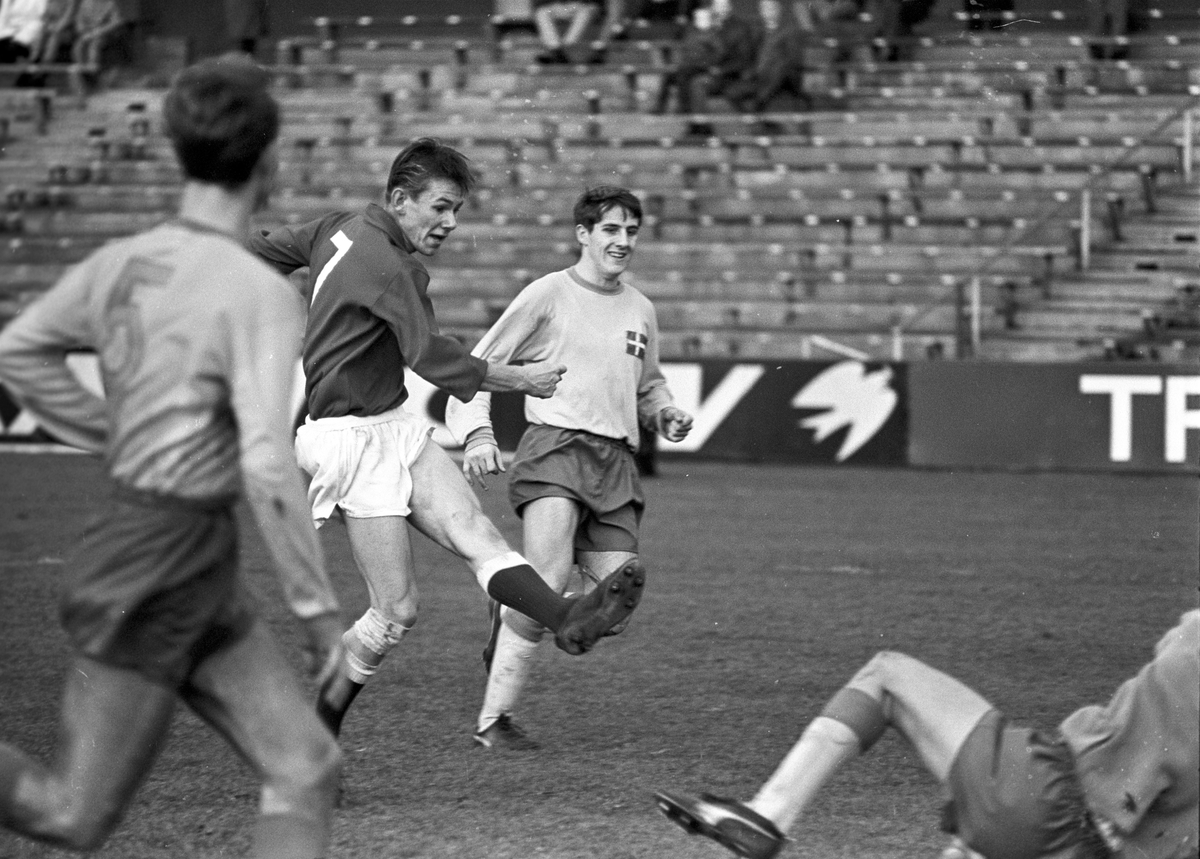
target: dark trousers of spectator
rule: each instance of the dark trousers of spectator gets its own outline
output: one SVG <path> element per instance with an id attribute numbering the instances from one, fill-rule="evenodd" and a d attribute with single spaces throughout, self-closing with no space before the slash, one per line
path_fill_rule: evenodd
<path id="1" fill-rule="evenodd" d="M 9 64 L 25 62 L 31 56 L 31 50 L 29 46 L 9 38 L 0 39 L 0 63 Z"/>

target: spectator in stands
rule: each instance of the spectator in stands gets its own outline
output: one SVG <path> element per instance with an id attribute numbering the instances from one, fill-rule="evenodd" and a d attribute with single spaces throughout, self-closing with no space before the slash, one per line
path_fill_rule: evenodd
<path id="1" fill-rule="evenodd" d="M 543 50 L 536 58 L 540 64 L 564 64 L 572 62 L 568 50 L 578 43 L 601 12 L 599 4 L 593 0 L 535 0 L 534 20 Z M 567 22 L 565 33 L 560 31 L 560 22 Z"/>
<path id="2" fill-rule="evenodd" d="M 1091 34 L 1103 38 L 1089 45 L 1091 56 L 1096 59 L 1123 59 L 1127 52 L 1124 46 L 1116 45 L 1112 40 L 1129 34 L 1130 20 L 1128 0 L 1088 0 L 1089 12 L 1088 28 Z"/>
<path id="3" fill-rule="evenodd" d="M 937 0 L 866 0 L 864 11 L 869 15 L 872 37 L 882 42 L 875 52 L 875 58 L 888 61 L 908 60 L 912 51 L 907 41 L 912 37 L 914 26 L 927 18 Z"/>
<path id="4" fill-rule="evenodd" d="M 784 6 L 781 0 L 759 0 L 759 12 L 762 35 L 758 48 L 756 61 L 750 74 L 744 76 L 726 91 L 726 96 L 734 106 L 745 112 L 762 112 L 783 96 L 790 96 L 800 100 L 805 109 L 810 103 L 804 87 L 804 62 L 809 35 L 803 31 L 791 8 Z"/>
<path id="5" fill-rule="evenodd" d="M 696 114 L 708 112 L 708 97 L 724 95 L 731 91 L 745 92 L 745 81 L 752 75 L 763 35 L 761 26 L 754 21 L 735 12 L 730 0 L 711 0 L 711 5 L 698 8 L 693 12 L 692 21 L 680 39 L 674 69 L 664 77 L 657 101 L 656 112 L 663 113 L 667 111 L 673 92 L 676 96 L 678 113 Z M 693 123 L 693 133 L 707 133 L 712 129 L 703 123 Z"/>
<path id="6" fill-rule="evenodd" d="M 254 57 L 259 40 L 266 36 L 268 31 L 267 0 L 224 0 L 224 10 L 227 33 L 231 48 Z"/>
<path id="7" fill-rule="evenodd" d="M 44 18 L 47 0 L 0 0 L 0 63 L 17 63 L 29 60 L 40 40 L 44 25 Z"/>
<path id="8" fill-rule="evenodd" d="M 674 26 L 674 36 L 680 38 L 687 27 L 693 13 L 701 4 L 695 0 L 609 0 L 606 6 L 609 38 L 614 40 L 626 38 L 634 27 L 655 22 L 666 23 Z"/>
<path id="9" fill-rule="evenodd" d="M 121 28 L 126 24 L 116 0 L 77 0 L 74 18 L 74 38 L 71 50 L 71 59 L 73 63 L 97 70 L 101 67 L 101 55 L 104 48 Z"/>
<path id="10" fill-rule="evenodd" d="M 68 45 L 64 43 L 63 36 L 70 24 L 74 13 L 75 0 L 47 0 L 43 14 L 43 25 L 37 41 L 32 48 L 30 59 L 38 63 L 57 63 L 67 51 Z"/>

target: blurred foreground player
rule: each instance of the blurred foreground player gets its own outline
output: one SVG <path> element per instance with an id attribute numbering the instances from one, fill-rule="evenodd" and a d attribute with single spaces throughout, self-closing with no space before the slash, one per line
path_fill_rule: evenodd
<path id="1" fill-rule="evenodd" d="M 425 417 L 406 411 L 405 373 L 410 370 L 455 397 L 468 400 L 478 391 L 515 391 L 543 398 L 552 395 L 564 369 L 553 361 L 514 366 L 477 359 L 456 339 L 440 333 L 428 294 L 429 274 L 417 256 L 433 257 L 457 225 L 457 214 L 476 181 L 468 161 L 455 149 L 428 137 L 410 143 L 396 156 L 390 168 L 384 205 L 370 204 L 361 212 L 334 212 L 307 223 L 254 234 L 251 247 L 282 273 L 309 267 L 310 310 L 303 352 L 308 415 L 295 440 L 299 463 L 312 477 L 308 494 L 317 528 L 340 510 L 357 567 L 368 585 L 371 606 L 345 634 L 346 659 L 320 691 L 317 710 L 336 734 L 353 700 L 416 621 L 419 603 L 409 525 L 465 560 L 487 594 L 555 631 L 558 646 L 569 653 L 580 654 L 628 614 L 628 579 L 614 575 L 591 595 L 567 600 L 549 588 L 524 558 L 508 545 L 447 453 L 429 440 L 434 426 Z"/>
<path id="2" fill-rule="evenodd" d="M 867 750 L 890 725 L 912 744 L 926 767 L 950 793 L 942 827 L 956 836 L 944 856 L 995 859 L 1179 859 L 1198 856 L 1200 751 L 1200 610 L 1191 610 L 1156 645 L 1154 659 L 1118 688 L 1108 704 L 1085 706 L 1065 718 L 1053 734 L 1015 726 L 971 688 L 913 658 L 897 653 L 881 652 L 826 704 L 757 795 L 748 803 L 706 795 L 696 799 L 658 793 L 659 809 L 686 829 L 712 838 L 742 856 L 769 859 L 781 851 L 788 830 L 839 766 Z"/>
<path id="3" fill-rule="evenodd" d="M 569 590 L 574 563 L 591 583 L 619 574 L 631 576 L 640 592 L 646 577 L 637 553 L 644 497 L 634 457 L 642 425 L 672 441 L 681 441 L 689 433 L 693 419 L 675 405 L 658 362 L 658 328 L 652 302 L 622 278 L 632 260 L 643 215 L 640 200 L 628 190 L 615 186 L 601 186 L 584 192 L 572 211 L 580 257 L 572 267 L 546 275 L 523 289 L 476 347 L 475 354 L 494 362 L 553 361 L 568 369 L 552 398 L 525 401 L 529 425 L 519 444 L 510 473 L 509 499 L 523 523 L 524 547 L 534 565 L 558 594 Z M 531 658 L 546 629 L 525 615 L 493 611 L 492 637 L 484 656 L 490 674 L 474 740 L 479 746 L 529 752 L 538 746 L 512 721 L 513 710 L 531 672 Z M 465 446 L 463 471 L 470 482 L 504 470 L 490 418 L 490 398 L 482 393 L 465 405 L 447 404 L 447 425 Z"/>
<path id="4" fill-rule="evenodd" d="M 341 762 L 336 742 L 308 706 L 304 691 L 239 582 L 234 501 L 244 491 L 275 563 L 289 607 L 305 624 L 313 666 L 328 673 L 338 659 L 340 623 L 292 451 L 291 391 L 303 333 L 304 306 L 287 282 L 244 249 L 250 214 L 265 201 L 277 165 L 274 144 L 280 118 L 261 71 L 247 62 L 208 60 L 180 72 L 163 104 L 166 126 L 186 178 L 178 218 L 132 238 L 112 243 L 86 259 L 0 333 L 0 378 L 53 435 L 73 445 L 105 455 L 110 494 L 84 534 L 61 599 L 61 618 L 75 653 L 66 681 L 58 754 L 48 767 L 9 745 L 0 744 L 0 824 L 31 837 L 81 851 L 97 847 L 115 827 L 165 739 L 178 698 L 231 743 L 264 780 L 251 854 L 258 859 L 315 859 L 326 855 L 333 797 Z M 65 364 L 69 349 L 96 350 L 107 396 L 100 398 L 82 388 Z"/>

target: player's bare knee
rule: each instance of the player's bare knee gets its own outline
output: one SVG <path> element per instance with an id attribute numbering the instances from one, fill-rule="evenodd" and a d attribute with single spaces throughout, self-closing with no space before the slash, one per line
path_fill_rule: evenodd
<path id="1" fill-rule="evenodd" d="M 399 599 L 386 601 L 376 608 L 386 621 L 409 630 L 415 625 L 419 612 L 419 599 L 411 590 L 409 595 Z"/>
<path id="2" fill-rule="evenodd" d="M 902 678 L 908 674 L 911 667 L 916 661 L 911 656 L 897 651 L 879 651 L 856 674 L 851 685 L 869 687 L 883 691 L 894 687 L 897 682 L 902 682 Z"/>

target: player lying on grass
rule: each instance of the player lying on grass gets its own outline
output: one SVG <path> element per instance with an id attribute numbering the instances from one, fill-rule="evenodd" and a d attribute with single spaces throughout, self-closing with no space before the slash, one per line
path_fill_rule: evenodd
<path id="1" fill-rule="evenodd" d="M 560 363 L 545 361 L 518 366 L 475 358 L 458 340 L 440 333 L 428 294 L 429 274 L 418 257 L 433 257 L 457 226 L 457 215 L 476 179 L 467 159 L 453 147 L 425 137 L 406 146 L 391 163 L 383 205 L 369 204 L 362 212 L 334 212 L 307 223 L 253 234 L 251 248 L 284 274 L 307 266 L 310 306 L 303 356 L 308 417 L 295 438 L 298 463 L 310 474 L 309 499 L 317 528 L 340 511 L 357 567 L 368 585 L 370 607 L 345 634 L 346 661 L 319 693 L 318 710 L 335 734 L 354 699 L 416 621 L 419 605 L 409 525 L 465 560 L 486 594 L 554 631 L 556 644 L 570 654 L 584 653 L 637 605 L 633 573 L 616 570 L 592 594 L 568 599 L 551 589 L 525 559 L 508 545 L 447 453 L 429 440 L 434 426 L 422 416 L 405 410 L 405 373 L 411 371 L 454 396 L 467 400 L 479 391 L 520 392 L 540 399 L 552 395 L 564 371 Z"/>
<path id="2" fill-rule="evenodd" d="M 833 773 L 843 764 L 870 748 L 890 725 L 907 739 L 950 796 L 942 826 L 958 839 L 947 855 L 979 854 L 987 859 L 1180 859 L 1197 856 L 1200 761 L 1200 610 L 1191 610 L 1157 643 L 1154 659 L 1118 688 L 1108 704 L 1085 706 L 1065 718 L 1055 732 L 1045 733 L 1015 725 L 971 688 L 913 658 L 894 652 L 879 653 L 833 696 L 753 799 L 746 803 L 707 795 L 695 799 L 662 792 L 656 798 L 663 813 L 691 832 L 710 837 L 743 857 L 769 859 L 781 852 L 785 836 Z"/>
<path id="3" fill-rule="evenodd" d="M 523 289 L 475 348 L 474 354 L 493 362 L 551 361 L 566 367 L 566 374 L 552 397 L 524 404 L 529 425 L 518 446 L 509 479 L 509 500 L 523 522 L 524 548 L 538 571 L 558 594 L 570 589 L 574 563 L 596 583 L 620 569 L 635 569 L 639 588 L 645 575 L 638 555 L 639 528 L 645 501 L 635 459 L 641 423 L 672 441 L 681 441 L 689 433 L 693 419 L 676 406 L 658 362 L 659 334 L 652 302 L 623 279 L 634 254 L 642 218 L 641 202 L 630 190 L 604 185 L 582 193 L 572 210 L 580 256 L 574 266 L 541 277 Z M 531 660 L 546 628 L 525 615 L 493 606 L 491 639 L 483 657 L 490 673 L 474 740 L 480 747 L 527 751 L 538 747 L 510 718 L 531 672 Z M 505 470 L 490 419 L 490 396 L 481 393 L 464 405 L 451 401 L 447 406 L 447 424 L 466 449 L 462 471 L 471 482 Z"/>
<path id="4" fill-rule="evenodd" d="M 163 101 L 164 122 L 185 176 L 178 219 L 95 251 L 0 333 L 0 378 L 48 430 L 65 442 L 104 455 L 110 491 L 71 562 L 60 605 L 62 624 L 75 653 L 66 676 L 57 755 L 48 766 L 7 744 L 0 744 L 0 824 L 36 839 L 79 850 L 95 849 L 115 827 L 164 742 L 179 699 L 232 745 L 263 781 L 251 855 L 259 859 L 317 859 L 325 856 L 341 756 L 334 739 L 311 710 L 306 694 L 239 582 L 235 497 L 244 492 L 272 556 L 291 610 L 305 623 L 314 666 L 330 674 L 339 657 L 341 625 L 292 451 L 292 390 L 306 312 L 288 282 L 252 256 L 243 245 L 252 212 L 265 202 L 275 174 L 278 109 L 261 70 L 248 61 L 209 60 L 181 72 Z M 66 367 L 68 351 L 94 348 L 103 372 L 104 399 L 87 391 Z"/>

